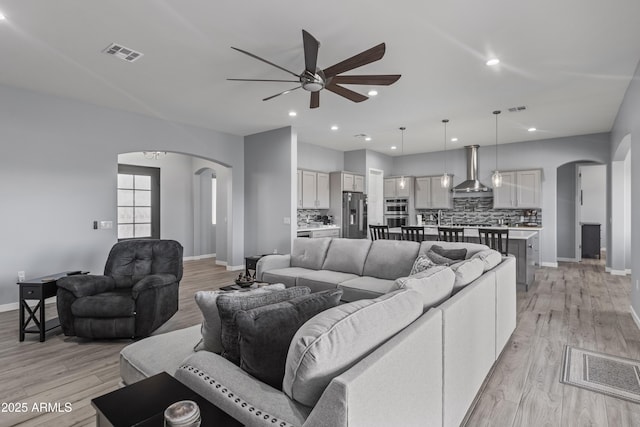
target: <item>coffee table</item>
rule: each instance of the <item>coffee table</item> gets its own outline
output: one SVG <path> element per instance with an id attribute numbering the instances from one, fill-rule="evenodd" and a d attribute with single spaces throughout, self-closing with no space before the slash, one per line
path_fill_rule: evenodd
<path id="1" fill-rule="evenodd" d="M 91 400 L 92 405 L 96 411 L 96 427 L 122 427 L 129 426 L 164 427 L 164 410 L 173 403 L 183 400 L 191 400 L 197 403 L 201 412 L 202 426 L 235 427 L 244 425 L 167 373 L 164 372 Z"/>

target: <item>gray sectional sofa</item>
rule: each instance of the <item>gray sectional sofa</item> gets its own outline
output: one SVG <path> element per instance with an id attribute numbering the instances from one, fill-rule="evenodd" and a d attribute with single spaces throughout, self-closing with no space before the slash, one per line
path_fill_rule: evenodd
<path id="1" fill-rule="evenodd" d="M 121 354 L 121 375 L 125 385 L 166 370 L 245 424 L 252 426 L 340 426 L 347 427 L 400 425 L 405 426 L 456 426 L 460 425 L 487 375 L 508 341 L 516 326 L 516 273 L 514 257 L 503 257 L 497 266 L 488 269 L 441 304 L 427 310 L 408 325 L 376 344 L 364 357 L 330 380 L 315 405 L 306 406 L 282 391 L 262 383 L 217 354 L 204 351 L 194 352 L 193 347 L 200 338 L 199 325 L 142 340 L 126 347 Z M 336 239 L 296 239 L 291 255 L 270 255 L 259 260 L 257 275 L 261 280 L 282 282 L 287 286 L 307 286 L 316 291 L 338 287 L 344 290 L 343 299 L 353 305 L 372 300 L 372 305 L 400 296 L 420 299 L 414 290 L 396 290 L 395 279 L 408 275 L 415 260 L 435 243 L 448 248 L 467 248 L 467 259 L 488 247 L 465 243 L 380 241 Z M 385 312 L 381 310 L 378 321 L 386 322 Z M 341 352 L 352 351 L 347 341 L 344 348 Z"/>

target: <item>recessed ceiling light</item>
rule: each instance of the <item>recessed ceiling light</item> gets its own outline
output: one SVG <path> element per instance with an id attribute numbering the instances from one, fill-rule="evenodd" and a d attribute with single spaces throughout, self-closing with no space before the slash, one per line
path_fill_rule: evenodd
<path id="1" fill-rule="evenodd" d="M 340 128 L 336 125 L 332 125 L 334 126 L 331 126 L 331 130 L 334 131 L 336 131 Z"/>
<path id="2" fill-rule="evenodd" d="M 535 132 L 537 129 L 535 127 L 531 127 L 527 129 L 529 130 L 527 131 L 531 132 Z"/>
<path id="3" fill-rule="evenodd" d="M 451 142 L 457 142 L 458 140 L 458 138 L 454 137 L 452 139 L 451 137 Z"/>
<path id="4" fill-rule="evenodd" d="M 398 148 L 395 146 L 391 146 L 391 148 L 390 146 L 391 150 L 395 150 Z"/>
<path id="5" fill-rule="evenodd" d="M 365 136 L 365 141 L 370 141 L 373 139 L 371 137 L 367 136 L 366 138 Z"/>
<path id="6" fill-rule="evenodd" d="M 0 20 L 5 20 L 6 18 L 6 16 L 0 12 Z"/>
<path id="7" fill-rule="evenodd" d="M 378 95 L 378 92 L 375 90 L 370 90 L 368 93 L 368 95 L 372 97 Z"/>
<path id="8" fill-rule="evenodd" d="M 499 64 L 500 62 L 500 60 L 496 58 L 491 58 L 493 59 L 489 59 L 486 63 L 487 66 L 494 66 Z"/>
<path id="9" fill-rule="evenodd" d="M 291 117 L 293 117 L 297 116 L 297 113 L 295 111 L 291 111 L 287 114 Z"/>

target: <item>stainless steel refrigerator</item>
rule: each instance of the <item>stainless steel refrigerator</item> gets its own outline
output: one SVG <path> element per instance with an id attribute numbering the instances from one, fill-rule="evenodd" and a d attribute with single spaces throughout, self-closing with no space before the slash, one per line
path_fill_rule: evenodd
<path id="1" fill-rule="evenodd" d="M 342 217 L 342 237 L 347 238 L 367 238 L 367 199 L 365 194 L 357 192 L 343 192 Z"/>

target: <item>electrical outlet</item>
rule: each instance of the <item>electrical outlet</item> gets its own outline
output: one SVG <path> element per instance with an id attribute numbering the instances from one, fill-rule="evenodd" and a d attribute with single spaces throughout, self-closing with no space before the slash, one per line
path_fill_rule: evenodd
<path id="1" fill-rule="evenodd" d="M 291 224 L 291 217 L 284 217 L 283 219 L 283 223 L 289 225 Z"/>
<path id="2" fill-rule="evenodd" d="M 18 271 L 18 281 L 20 282 L 24 282 L 26 278 L 25 271 Z"/>

